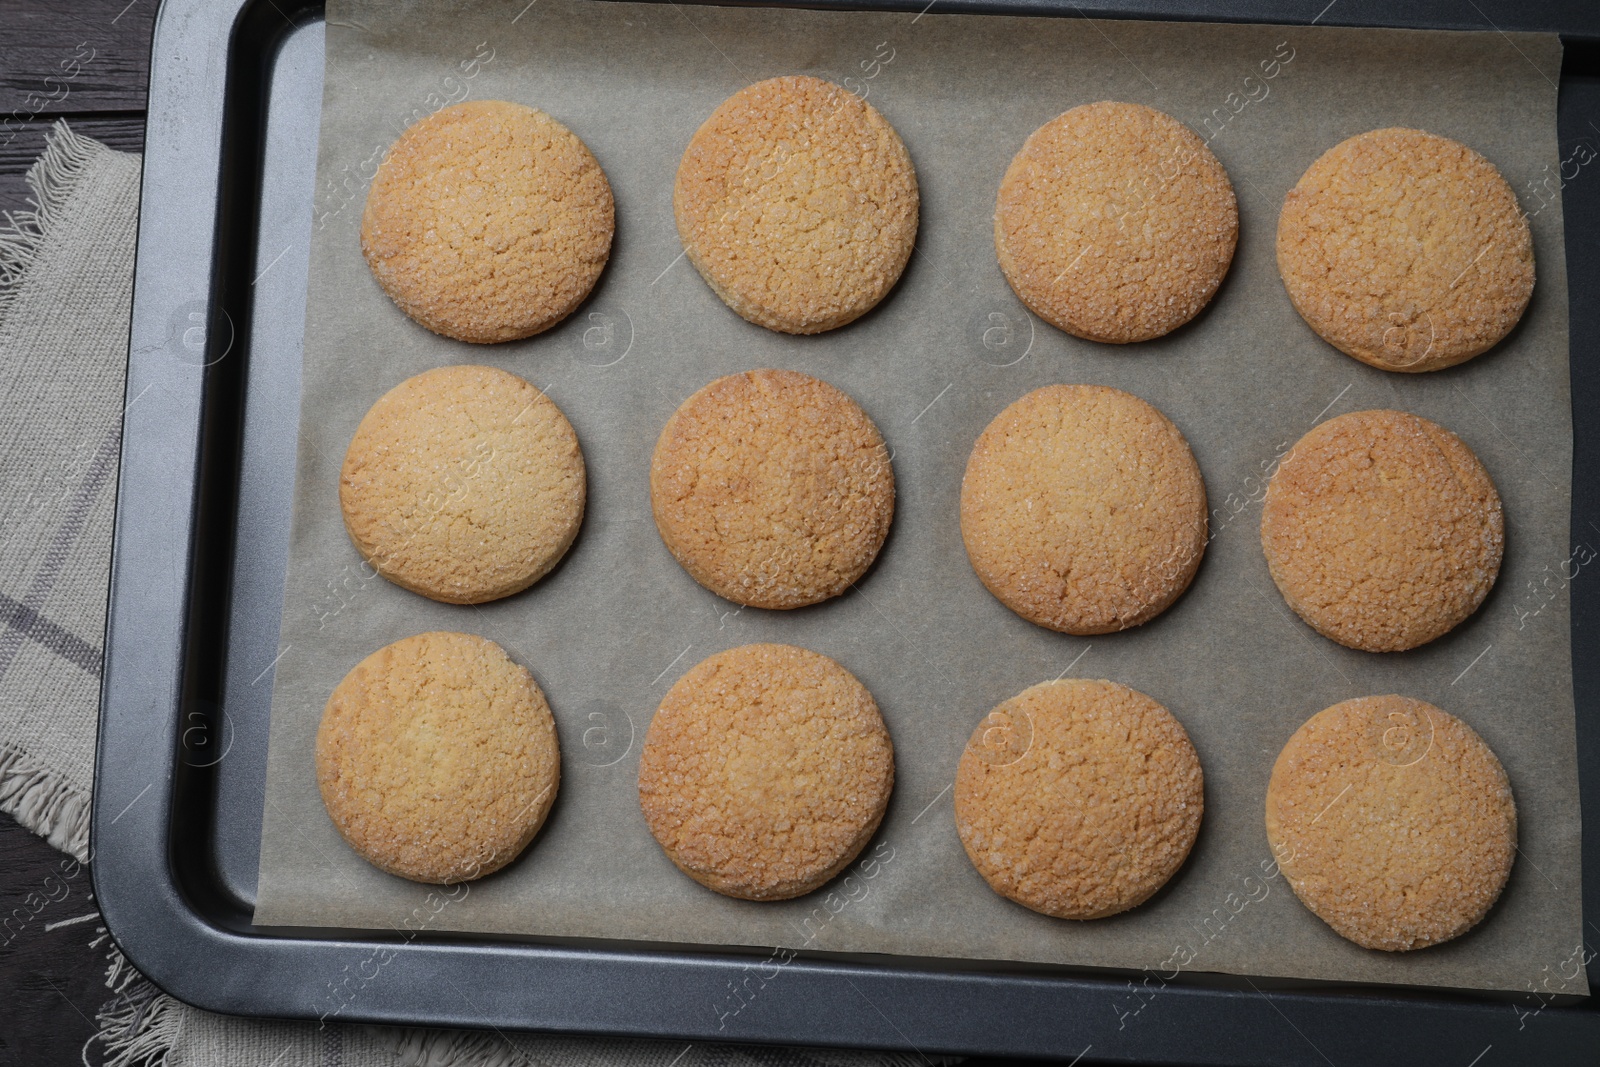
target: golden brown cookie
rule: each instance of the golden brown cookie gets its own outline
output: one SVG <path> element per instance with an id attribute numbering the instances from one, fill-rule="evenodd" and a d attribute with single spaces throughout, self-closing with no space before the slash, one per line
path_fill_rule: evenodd
<path id="1" fill-rule="evenodd" d="M 347 451 L 340 478 L 340 500 L 346 528 L 358 551 L 385 577 L 406 589 L 448 603 L 477 604 L 521 591 L 547 573 L 572 545 L 584 517 L 586 468 L 575 433 L 563 414 L 545 394 L 515 375 L 489 366 L 440 367 L 406 380 L 379 399 L 362 419 Z"/>
<path id="2" fill-rule="evenodd" d="M 669 419 L 658 440 L 651 463 L 651 506 L 662 540 L 682 566 L 704 587 L 738 604 L 785 610 L 815 603 L 843 593 L 869 568 L 885 540 L 894 511 L 894 476 L 885 444 L 872 420 L 846 393 L 823 381 L 788 370 L 754 370 L 717 379 L 688 398 Z"/>
<path id="3" fill-rule="evenodd" d="M 1208 537 L 1206 494 L 1200 471 L 1181 432 L 1159 411 L 1134 395 L 1103 386 L 1053 385 L 1031 392 L 1002 411 L 978 437 L 967 466 L 961 489 L 961 527 L 971 566 L 989 590 L 1018 615 L 1054 630 L 1081 635 L 1111 632 L 1138 625 L 1161 613 L 1188 587 L 1199 565 Z"/>
<path id="4" fill-rule="evenodd" d="M 1492 163 L 1462 143 L 1416 130 L 1391 128 L 1371 131 L 1342 141 L 1314 162 L 1287 196 L 1278 223 L 1277 254 L 1280 273 L 1294 306 L 1316 333 L 1347 355 L 1382 369 L 1413 372 L 1434 370 L 1460 363 L 1491 348 L 1515 326 L 1529 301 L 1535 278 L 1530 228 L 1512 190 Z"/>
<path id="5" fill-rule="evenodd" d="M 362 252 L 381 287 L 407 315 L 430 330 L 459 340 L 481 343 L 509 341 L 541 333 L 566 317 L 589 294 L 608 258 L 614 229 L 614 196 L 598 162 L 580 139 L 548 115 L 523 105 L 499 101 L 470 101 L 444 108 L 410 126 L 383 158 L 369 190 L 361 228 Z"/>
<path id="6" fill-rule="evenodd" d="M 1048 322 L 1076 336 L 1101 342 L 1127 343 L 1160 337 L 1193 318 L 1211 299 L 1229 269 L 1237 241 L 1238 217 L 1235 195 L 1226 172 L 1202 139 L 1169 115 L 1138 104 L 1103 101 L 1073 108 L 1034 131 L 1014 158 L 1000 185 L 995 214 L 995 244 L 1001 270 L 1024 305 Z"/>
<path id="7" fill-rule="evenodd" d="M 958 765 L 954 797 L 956 828 L 971 862 L 996 892 L 1031 909 L 1059 918 L 1094 919 L 1131 909 L 1152 896 L 1182 865 L 1196 839 L 1203 812 L 1203 776 L 1199 759 L 1183 727 L 1164 707 L 1140 692 L 1112 682 L 1071 679 L 1038 684 L 997 706 L 976 728 Z"/>
<path id="8" fill-rule="evenodd" d="M 357 853 L 382 870 L 414 881 L 444 884 L 466 881 L 492 873 L 514 860 L 538 833 L 553 803 L 559 783 L 559 746 L 551 712 L 535 679 L 492 641 L 464 633 L 428 632 L 397 641 L 367 656 L 335 687 L 324 711 L 316 741 L 316 772 L 324 804 L 337 830 Z"/>
<path id="9" fill-rule="evenodd" d="M 1517 847 L 1517 815 L 1509 781 L 1499 761 L 1482 739 L 1461 720 L 1423 701 L 1390 695 L 1359 698 L 1336 704 L 1311 717 L 1290 739 L 1275 762 L 1267 792 L 1266 829 L 1276 860 L 1300 901 L 1342 936 L 1366 948 L 1403 951 L 1447 941 L 1477 925 L 1497 899 L 1509 875 Z"/>
<path id="10" fill-rule="evenodd" d="M 1495 582 L 1502 556 L 1504 531 L 1501 502 L 1488 474 L 1471 450 L 1453 433 L 1426 419 L 1400 411 L 1374 410 L 1345 414 L 1318 425 L 1298 441 L 1271 478 L 1264 500 L 1260 535 L 1271 575 L 1291 608 L 1319 633 L 1348 647 L 1375 652 L 1409 650 L 1443 635 L 1475 612 Z"/>
<path id="11" fill-rule="evenodd" d="M 871 838 L 884 815 L 894 780 L 893 745 L 871 694 L 853 675 L 827 656 L 786 644 L 751 644 L 718 653 L 697 664 L 673 685 L 652 719 L 640 759 L 639 800 L 650 831 L 674 864 L 695 880 L 721 894 L 752 900 L 780 900 L 802 895 L 824 884 L 847 866 Z"/>
<path id="12" fill-rule="evenodd" d="M 807 75 L 769 79 L 744 88 L 719 105 L 690 141 L 680 163 L 673 192 L 677 228 L 689 260 L 723 301 L 746 320 L 785 334 L 813 334 L 842 326 L 873 308 L 898 281 L 912 250 L 918 226 L 919 192 L 912 162 L 896 131 L 873 106 L 836 85 Z"/>

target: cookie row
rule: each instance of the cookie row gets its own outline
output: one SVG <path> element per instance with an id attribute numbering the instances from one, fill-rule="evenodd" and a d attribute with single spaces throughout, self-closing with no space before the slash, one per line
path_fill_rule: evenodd
<path id="1" fill-rule="evenodd" d="M 1195 576 L 1211 534 L 1204 478 L 1182 433 L 1165 415 L 1138 397 L 1108 386 L 1054 385 L 1027 394 L 998 413 L 974 443 L 960 489 L 960 527 L 970 564 L 987 589 L 1015 613 L 1043 627 L 1076 635 L 1104 634 L 1143 624 L 1176 602 Z M 790 610 L 845 593 L 868 571 L 884 543 L 894 514 L 895 480 L 888 450 L 873 421 L 850 396 L 825 381 L 787 370 L 755 370 L 718 378 L 687 398 L 666 422 L 651 457 L 649 498 L 657 529 L 670 553 L 701 586 L 742 606 Z M 586 501 L 586 469 L 576 434 L 553 400 L 518 376 L 492 367 L 466 365 L 435 369 L 408 379 L 380 398 L 363 418 L 347 450 L 340 478 L 341 511 L 352 542 L 378 573 L 406 589 L 452 604 L 482 603 L 522 591 L 548 572 L 576 540 Z M 1349 647 L 1378 652 L 1415 648 L 1448 632 L 1478 609 L 1497 578 L 1505 540 L 1501 501 L 1487 472 L 1465 443 L 1437 423 L 1408 413 L 1380 409 L 1342 415 L 1316 426 L 1277 462 L 1264 494 L 1261 540 L 1271 575 L 1291 608 L 1319 633 Z"/>
<path id="2" fill-rule="evenodd" d="M 844 326 L 877 305 L 897 283 L 915 244 L 920 203 L 916 172 L 900 136 L 875 108 L 837 85 L 809 76 L 788 76 L 755 83 L 725 100 L 695 133 L 681 158 L 674 186 L 674 217 L 686 256 L 720 298 L 747 321 L 789 334 L 813 334 Z M 1313 163 L 1284 201 L 1276 233 L 1279 270 L 1294 306 L 1317 333 L 1341 351 L 1379 368 L 1415 372 L 1451 366 L 1491 348 L 1516 325 L 1532 293 L 1534 270 L 1530 229 L 1510 187 L 1490 161 L 1457 141 L 1415 130 L 1390 127 L 1348 138 Z M 368 191 L 360 246 L 379 285 L 414 321 L 450 338 L 488 344 L 533 336 L 567 317 L 592 290 L 608 258 L 615 224 L 615 201 L 602 167 L 577 135 L 541 111 L 498 100 L 448 106 L 409 127 L 385 156 Z M 1201 138 L 1174 118 L 1143 105 L 1104 101 L 1073 108 L 1032 132 L 1012 161 L 998 189 L 994 221 L 996 258 L 1011 287 L 1031 311 L 1069 334 L 1106 343 L 1129 343 L 1161 337 L 1194 317 L 1213 297 L 1230 267 L 1237 241 L 1239 211 L 1228 174 Z"/>
<path id="3" fill-rule="evenodd" d="M 894 747 L 876 703 L 863 683 L 830 657 L 789 645 L 755 644 L 716 653 L 687 671 L 670 689 L 651 720 L 640 758 L 637 794 L 646 825 L 671 862 L 694 880 L 722 894 L 754 901 L 789 900 L 823 887 L 857 858 L 884 818 L 894 781 Z M 1266 832 L 1276 861 L 1300 900 L 1339 934 L 1370 949 L 1408 950 L 1450 940 L 1479 922 L 1502 892 L 1517 849 L 1516 809 L 1508 780 L 1494 753 L 1466 723 L 1424 702 L 1393 695 L 1346 700 L 1315 715 L 1290 738 L 1273 767 L 1266 795 Z M 432 631 L 396 642 L 368 656 L 339 683 L 327 703 L 316 739 L 317 777 L 331 821 L 354 850 L 383 871 L 422 882 L 454 883 L 487 875 L 513 861 L 541 829 L 559 788 L 559 745 L 550 708 L 532 675 L 489 639 Z M 995 708 L 973 729 L 953 782 L 955 825 L 969 860 L 996 893 L 1048 916 L 1086 921 L 1124 912 L 1148 900 L 1180 869 L 1196 840 L 1204 810 L 1203 770 L 1194 746 L 1177 718 L 1146 694 L 1107 680 L 1060 679 L 1031 687 Z"/>

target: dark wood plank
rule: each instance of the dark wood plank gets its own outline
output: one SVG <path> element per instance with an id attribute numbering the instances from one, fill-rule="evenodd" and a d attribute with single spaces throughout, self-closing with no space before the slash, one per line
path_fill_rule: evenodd
<path id="1" fill-rule="evenodd" d="M 15 130 L 13 136 L 0 135 L 0 212 L 17 211 L 29 207 L 29 191 L 24 180 L 26 172 L 43 151 L 47 133 L 57 117 L 65 118 L 75 132 L 95 139 L 117 150 L 137 152 L 143 149 L 145 121 L 143 112 L 106 115 L 43 116 Z"/>
<path id="2" fill-rule="evenodd" d="M 81 1051 L 96 1030 L 92 1019 L 108 998 L 102 966 L 105 948 L 91 949 L 88 944 L 97 937 L 98 918 L 83 919 L 96 913 L 88 869 L 56 850 L 5 815 L 0 815 L 0 1067 L 77 1067 Z M 99 1048 L 91 1050 L 89 1062 L 100 1063 Z"/>
<path id="3" fill-rule="evenodd" d="M 8 120 L 24 121 L 40 113 L 141 110 L 145 107 L 152 26 L 159 0 L 0 0 L 0 130 Z"/>

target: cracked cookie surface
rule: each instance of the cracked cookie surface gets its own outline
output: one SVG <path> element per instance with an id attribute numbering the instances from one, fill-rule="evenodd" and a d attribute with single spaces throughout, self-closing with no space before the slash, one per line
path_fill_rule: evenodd
<path id="1" fill-rule="evenodd" d="M 1509 781 L 1500 762 L 1479 735 L 1459 719 L 1425 702 L 1395 695 L 1351 699 L 1321 711 L 1297 729 L 1276 760 L 1266 795 L 1266 831 L 1276 860 L 1299 900 L 1343 937 L 1370 949 L 1405 951 L 1447 941 L 1469 930 L 1487 914 L 1507 881 L 1517 850 L 1517 813 Z"/>
<path id="2" fill-rule="evenodd" d="M 346 453 L 340 477 L 340 502 L 347 532 L 361 555 L 384 577 L 406 589 L 447 603 L 476 604 L 507 596 L 527 588 L 554 567 L 575 540 L 586 508 L 586 470 L 576 434 L 563 414 L 545 394 L 518 376 L 491 367 L 467 365 L 434 369 L 406 380 L 379 399 L 362 419 Z"/>
<path id="3" fill-rule="evenodd" d="M 1112 632 L 1144 623 L 1169 607 L 1191 583 L 1207 544 L 1207 497 L 1199 469 L 1181 432 L 1157 409 L 1132 394 L 1104 386 L 1053 385 L 1028 393 L 1001 412 L 977 438 L 961 485 L 960 526 L 970 562 L 985 586 L 1019 616 L 1050 629 L 1080 635 Z"/>
<path id="4" fill-rule="evenodd" d="M 882 821 L 894 780 L 893 746 L 876 704 L 867 689 L 837 662 L 820 654 L 790 645 L 754 644 L 719 652 L 696 665 L 672 686 L 650 723 L 640 761 L 639 798 L 649 829 L 671 861 L 692 878 L 719 893 L 750 900 L 787 900 L 818 888 L 844 869 L 860 852 Z"/>
<path id="5" fill-rule="evenodd" d="M 1227 173 L 1203 140 L 1176 119 L 1143 105 L 1105 101 L 1075 107 L 1035 130 L 1014 158 L 999 186 L 993 236 L 1000 267 L 1016 294 L 1031 311 L 1068 333 L 1094 341 L 1125 344 L 1160 337 L 1193 318 L 1213 297 L 1230 267 L 1237 240 L 1238 206 Z"/>
<path id="6" fill-rule="evenodd" d="M 544 695 L 530 673 L 490 640 L 463 633 L 427 632 L 395 642 L 362 659 L 334 689 L 326 705 L 316 738 L 316 773 L 325 808 L 339 833 L 361 857 L 384 871 L 419 882 L 449 884 L 482 877 L 510 863 L 527 847 L 544 823 L 559 785 L 559 748 L 553 719 Z"/>
<path id="7" fill-rule="evenodd" d="M 1263 503 L 1261 538 L 1270 573 L 1289 606 L 1317 632 L 1348 647 L 1375 652 L 1408 650 L 1441 637 L 1475 612 L 1497 579 L 1504 546 L 1504 519 L 1499 495 L 1479 459 L 1455 434 L 1425 418 L 1391 409 L 1348 413 L 1318 425 L 1297 442 L 1270 479 Z"/>
<path id="8" fill-rule="evenodd" d="M 736 604 L 786 610 L 811 604 L 842 594 L 871 567 L 887 535 L 894 513 L 895 481 L 886 446 L 874 423 L 851 397 L 827 382 L 788 370 L 753 370 L 716 379 L 685 400 L 664 426 L 651 459 L 651 508 L 664 544 L 687 572 L 706 588 Z"/>
<path id="9" fill-rule="evenodd" d="M 1199 759 L 1181 723 L 1147 695 L 1110 681 L 1071 679 L 1037 684 L 998 706 L 976 728 L 958 766 L 954 796 L 956 828 L 972 864 L 997 893 L 1036 911 L 1059 918 L 1094 919 L 1125 911 L 1147 900 L 1179 870 L 1196 840 L 1203 813 L 1203 776 Z"/>
<path id="10" fill-rule="evenodd" d="M 470 101 L 444 108 L 408 127 L 381 162 L 369 190 L 361 226 L 361 249 L 378 284 L 408 316 L 432 331 L 464 342 L 491 343 L 526 338 L 550 328 L 571 313 L 593 288 L 609 256 L 615 223 L 613 194 L 601 166 L 584 143 L 566 127 L 541 111 L 505 101 Z"/>
<path id="11" fill-rule="evenodd" d="M 1529 300 L 1535 279 L 1531 231 L 1512 189 L 1490 161 L 1461 143 L 1414 129 L 1384 128 L 1348 138 L 1315 161 L 1285 198 L 1276 233 L 1279 271 L 1295 308 L 1317 334 L 1344 353 L 1373 366 L 1395 371 L 1426 372 L 1458 364 L 1493 347 L 1517 324 Z"/>
<path id="12" fill-rule="evenodd" d="M 911 253 L 917 232 L 920 199 L 915 170 L 899 135 L 873 106 L 835 84 L 809 76 L 785 76 L 747 86 L 719 105 L 692 138 L 680 162 L 673 191 L 677 229 L 689 260 L 718 296 L 742 318 L 770 329 L 791 334 L 815 334 L 847 324 L 877 305 L 896 284 Z"/>

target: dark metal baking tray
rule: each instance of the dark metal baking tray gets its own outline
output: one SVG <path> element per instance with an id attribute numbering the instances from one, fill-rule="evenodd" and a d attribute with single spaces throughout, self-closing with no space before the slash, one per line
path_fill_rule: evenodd
<path id="1" fill-rule="evenodd" d="M 301 349 L 323 67 L 322 5 L 288 0 L 166 0 L 156 25 L 93 819 L 93 880 L 106 923 L 123 952 L 165 991 L 209 1010 L 247 1015 L 881 1048 L 1138 1062 L 1232 1064 L 1594 1062 L 1600 1055 L 1600 1003 L 1554 1004 L 1536 991 L 1514 998 L 1182 975 L 1151 998 L 1130 1026 L 1117 1006 L 1131 996 L 1129 977 L 1052 968 L 801 955 L 774 974 L 763 958 L 724 949 L 373 931 L 252 928 L 273 666 L 277 652 L 297 440 Z M 1559 110 L 1562 159 L 1581 143 L 1600 151 L 1600 6 L 1576 0 L 1431 0 L 1400 9 L 1377 0 L 1222 0 L 1215 2 L 940 1 L 940 11 L 1562 32 L 1566 45 Z M 1562 174 L 1552 180 L 1564 187 L 1575 443 L 1572 529 L 1577 542 L 1600 529 L 1600 177 Z M 1574 674 L 1585 823 L 1600 827 L 1600 580 L 1581 576 L 1571 583 Z M 1600 834 L 1584 838 L 1585 911 L 1591 946 L 1600 946 Z M 806 6 L 923 10 L 927 0 L 890 0 L 872 5 L 818 2 Z M 745 1007 L 731 1016 L 717 1010 L 737 987 Z"/>

